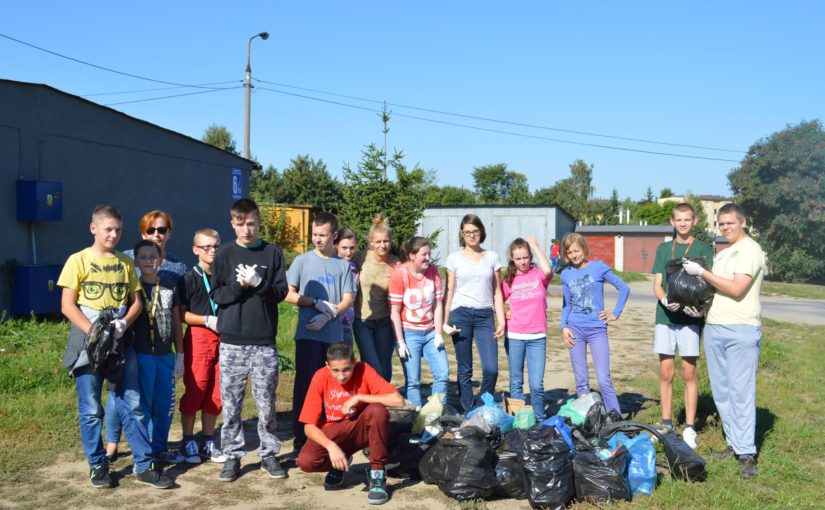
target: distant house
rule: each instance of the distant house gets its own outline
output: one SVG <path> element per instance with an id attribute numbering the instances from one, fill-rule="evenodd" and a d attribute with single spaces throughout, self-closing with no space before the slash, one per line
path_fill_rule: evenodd
<path id="1" fill-rule="evenodd" d="M 615 269 L 622 271 L 629 271 L 647 273 L 652 272 L 656 250 L 661 243 L 673 239 L 674 230 L 670 225 L 641 226 L 635 225 L 608 225 L 606 226 L 578 226 L 575 231 L 582 235 L 587 241 L 589 248 L 589 258 L 601 260 Z"/>
<path id="2" fill-rule="evenodd" d="M 119 250 L 130 249 L 139 238 L 138 221 L 143 214 L 153 209 L 165 210 L 173 217 L 174 233 L 167 247 L 169 251 L 191 265 L 195 260 L 191 248 L 193 231 L 205 227 L 217 228 L 225 242 L 232 239 L 228 210 L 235 199 L 248 195 L 250 173 L 253 162 L 181 134 L 45 85 L 0 79 L 0 226 L 4 235 L 0 263 L 13 259 L 24 265 L 50 266 L 51 273 L 58 272 L 69 254 L 90 245 L 92 240 L 89 230 L 90 215 L 96 204 L 109 203 L 119 208 L 124 220 Z M 55 191 L 47 193 L 43 203 L 59 216 L 57 221 L 18 221 L 16 206 L 36 207 L 41 199 L 23 198 L 19 202 L 16 193 L 17 181 L 44 183 Z M 38 271 L 31 284 L 38 294 L 48 284 L 49 299 L 57 292 L 53 278 L 44 278 Z"/>
<path id="3" fill-rule="evenodd" d="M 731 203 L 732 198 L 716 195 L 698 195 L 695 197 L 700 200 L 707 218 L 708 229 L 718 236 L 721 232 L 718 226 L 717 217 L 718 209 L 726 204 Z M 682 202 L 687 201 L 688 196 L 680 195 L 675 195 L 670 197 L 657 199 L 658 204 L 660 205 L 667 201 Z"/>
<path id="4" fill-rule="evenodd" d="M 494 251 L 499 255 L 502 265 L 506 266 L 509 245 L 515 238 L 533 235 L 543 250 L 548 250 L 552 239 L 559 239 L 575 229 L 575 219 L 562 208 L 551 205 L 468 205 L 466 206 L 436 206 L 425 208 L 419 228 L 419 235 L 427 236 L 438 231 L 433 257 L 443 266 L 448 254 L 459 249 L 459 234 L 460 222 L 464 215 L 472 213 L 480 217 L 485 227 L 487 238 L 483 245 L 487 249 Z"/>

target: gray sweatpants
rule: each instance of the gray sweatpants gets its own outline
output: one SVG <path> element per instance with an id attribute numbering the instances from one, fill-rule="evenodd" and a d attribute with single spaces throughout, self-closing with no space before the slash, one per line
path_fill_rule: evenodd
<path id="1" fill-rule="evenodd" d="M 220 373 L 220 388 L 223 407 L 222 418 L 221 449 L 228 459 L 240 459 L 245 453 L 244 448 L 245 444 L 242 423 L 242 411 L 247 380 L 251 377 L 253 394 L 258 412 L 258 423 L 257 430 L 260 440 L 259 457 L 265 457 L 277 454 L 280 450 L 281 443 L 276 434 L 277 427 L 276 414 L 276 391 L 278 380 L 278 359 L 276 346 L 242 345 L 222 344 L 219 351 Z"/>

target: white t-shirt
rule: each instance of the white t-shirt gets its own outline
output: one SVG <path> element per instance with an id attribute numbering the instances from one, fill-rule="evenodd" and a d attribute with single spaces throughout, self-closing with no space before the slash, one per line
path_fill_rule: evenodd
<path id="1" fill-rule="evenodd" d="M 718 253 L 715 258 L 712 272 L 716 275 L 732 280 L 735 274 L 746 274 L 752 277 L 751 286 L 744 295 L 737 299 L 731 297 L 721 292 L 716 293 L 706 320 L 706 324 L 733 325 L 761 325 L 761 312 L 760 293 L 766 263 L 764 253 L 759 244 L 748 236 Z"/>
<path id="2" fill-rule="evenodd" d="M 491 251 L 484 251 L 479 262 L 475 263 L 463 255 L 461 250 L 450 254 L 446 261 L 445 267 L 455 275 L 455 285 L 450 310 L 454 310 L 459 307 L 467 307 L 480 309 L 493 307 L 493 301 L 495 282 L 495 272 L 500 270 L 501 266 L 498 255 Z"/>

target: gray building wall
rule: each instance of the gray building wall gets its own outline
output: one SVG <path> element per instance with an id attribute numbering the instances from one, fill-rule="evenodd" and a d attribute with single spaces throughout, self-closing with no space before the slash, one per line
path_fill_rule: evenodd
<path id="1" fill-rule="evenodd" d="M 0 229 L 4 233 L 0 245 L 0 263 L 12 257 L 23 264 L 33 264 L 32 231 L 36 245 L 37 264 L 62 264 L 68 255 L 92 244 L 89 228 L 91 211 L 98 203 L 109 203 L 119 208 L 124 220 L 119 250 L 130 249 L 139 238 L 138 221 L 143 214 L 154 209 L 164 210 L 172 216 L 174 224 L 173 235 L 167 246 L 168 251 L 190 264 L 195 260 L 190 248 L 193 231 L 203 227 L 217 228 L 224 240 L 232 239 L 228 211 L 233 201 L 232 178 L 233 167 L 242 171 L 243 196 L 248 196 L 250 172 L 254 163 L 194 139 L 43 85 L 0 80 Z M 63 221 L 30 224 L 16 221 L 16 184 L 19 179 L 63 182 Z"/>
<path id="2" fill-rule="evenodd" d="M 428 236 L 440 229 L 433 254 L 439 265 L 443 265 L 449 253 L 460 249 L 459 240 L 460 221 L 467 213 L 473 213 L 480 217 L 485 227 L 487 236 L 483 246 L 497 253 L 506 267 L 509 244 L 516 238 L 533 235 L 543 250 L 548 250 L 552 238 L 560 239 L 567 233 L 575 230 L 575 220 L 564 210 L 554 206 L 445 206 L 425 209 L 422 221 L 419 227 L 419 234 Z"/>

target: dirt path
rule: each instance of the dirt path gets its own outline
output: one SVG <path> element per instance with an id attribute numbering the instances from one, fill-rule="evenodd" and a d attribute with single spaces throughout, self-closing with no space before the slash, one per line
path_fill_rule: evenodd
<path id="1" fill-rule="evenodd" d="M 285 480 L 271 480 L 260 469 L 258 457 L 251 450 L 242 461 L 242 476 L 234 483 L 218 482 L 219 464 L 173 466 L 169 471 L 176 479 L 177 487 L 167 491 L 158 491 L 136 484 L 131 473 L 131 458 L 127 456 L 115 462 L 115 474 L 119 479 L 119 487 L 114 490 L 94 490 L 89 486 L 87 465 L 80 452 L 73 452 L 38 471 L 38 479 L 18 487 L 13 494 L 0 495 L 0 508 L 97 508 L 130 507 L 174 509 L 179 508 L 257 508 L 326 509 L 366 507 L 365 473 L 368 463 L 362 453 L 356 455 L 344 489 L 329 493 L 322 488 L 323 474 L 303 474 L 288 460 L 289 478 Z M 613 381 L 625 410 L 637 410 L 651 402 L 632 387 L 626 386 L 629 377 L 645 374 L 655 378 L 657 359 L 651 351 L 653 309 L 648 300 L 631 300 L 620 320 L 610 327 Z M 547 368 L 545 378 L 546 398 L 552 414 L 573 390 L 574 386 L 568 355 L 558 334 L 560 299 L 557 288 L 550 288 L 550 332 Z M 388 483 L 393 497 L 383 508 L 430 510 L 440 508 L 458 508 L 457 502 L 443 495 L 436 487 L 414 481 L 391 478 Z M 288 421 L 289 402 L 284 397 L 291 393 L 291 378 L 282 376 L 279 392 L 278 414 L 283 442 L 282 455 L 288 458 L 293 446 Z M 256 447 L 254 411 L 247 406 L 245 426 L 249 449 Z M 498 391 L 507 390 L 509 377 L 503 345 L 500 351 Z M 499 500 L 485 503 L 491 509 L 530 508 L 525 501 Z M 170 435 L 170 444 L 176 447 L 182 436 L 177 420 Z M 399 386 L 403 383 L 403 374 L 396 360 L 393 383 Z M 448 341 L 452 380 L 455 373 L 454 355 Z M 476 369 L 475 381 L 480 380 L 480 364 L 476 358 L 474 365 Z M 122 442 L 121 451 L 128 451 L 128 445 Z M 424 382 L 428 382 L 429 371 L 425 369 Z M 455 392 L 454 381 L 449 391 Z M 590 376 L 595 387 L 595 376 Z"/>

